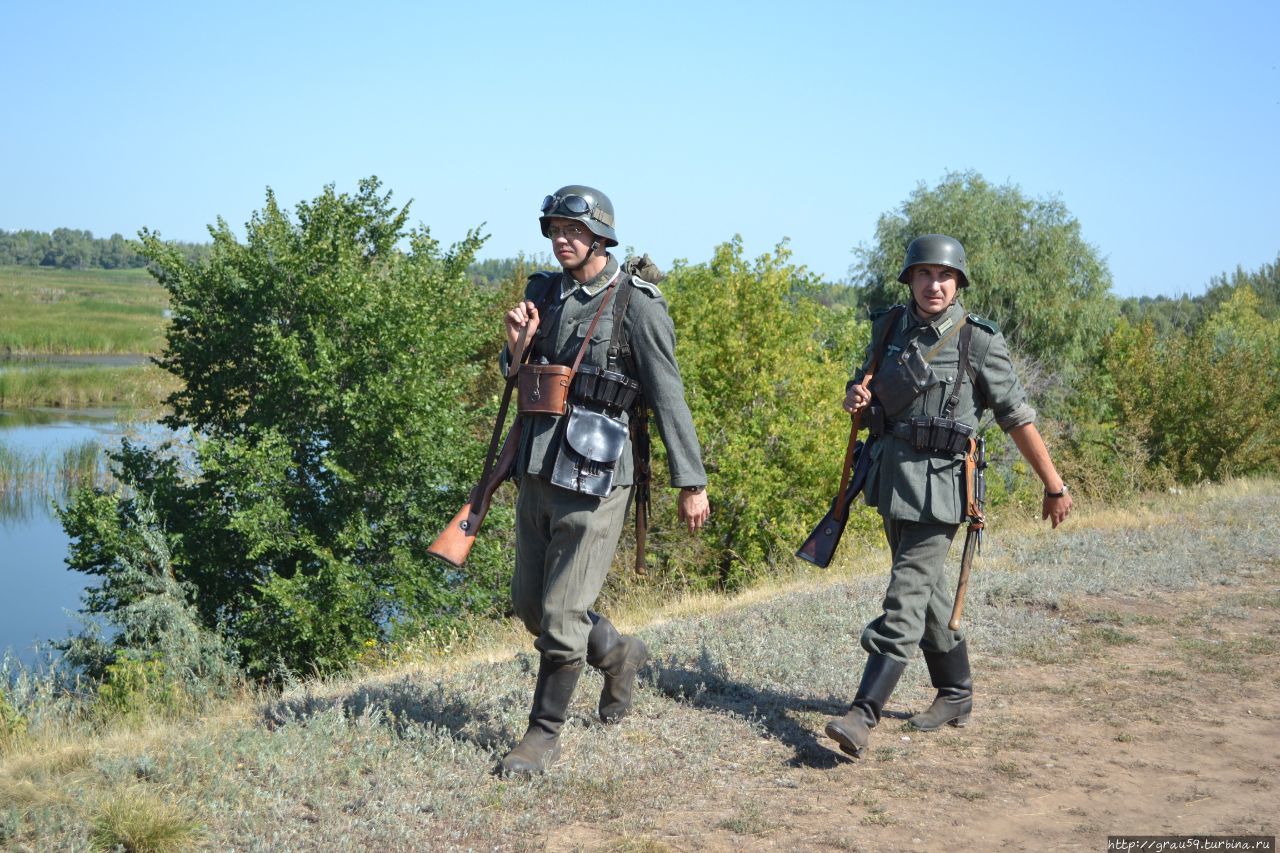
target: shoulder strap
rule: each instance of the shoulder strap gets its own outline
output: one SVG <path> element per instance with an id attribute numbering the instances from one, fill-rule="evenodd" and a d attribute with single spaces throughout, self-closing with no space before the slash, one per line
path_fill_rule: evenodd
<path id="1" fill-rule="evenodd" d="M 625 316 L 633 293 L 636 288 L 632 276 L 628 275 L 621 284 L 618 292 L 614 298 L 613 326 L 610 344 L 607 353 L 609 368 L 614 369 L 620 361 L 630 364 L 631 351 L 628 339 L 625 334 L 624 326 Z M 626 371 L 634 379 L 633 371 Z"/>
<path id="2" fill-rule="evenodd" d="M 969 361 L 969 347 L 973 332 L 973 326 L 965 322 L 961 330 L 958 345 L 958 369 L 956 381 L 953 389 L 943 408 L 942 417 L 950 419 L 960 399 L 960 393 L 966 376 L 970 376 L 972 382 L 973 369 Z"/>

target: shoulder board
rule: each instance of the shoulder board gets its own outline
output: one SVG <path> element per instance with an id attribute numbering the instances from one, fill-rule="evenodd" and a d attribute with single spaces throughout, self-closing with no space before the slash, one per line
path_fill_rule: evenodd
<path id="1" fill-rule="evenodd" d="M 651 297 L 656 298 L 662 297 L 662 293 L 656 285 L 652 283 L 633 275 L 630 279 L 636 288 L 644 292 Z"/>
<path id="2" fill-rule="evenodd" d="M 551 271 L 539 271 L 528 276 L 525 292 L 525 298 L 533 298 L 535 302 L 548 295 L 550 287 L 558 277 L 559 273 Z"/>
<path id="3" fill-rule="evenodd" d="M 894 305 L 872 310 L 869 313 L 869 318 L 873 323 L 889 313 L 902 306 L 898 305 Z"/>
<path id="4" fill-rule="evenodd" d="M 995 322 L 970 312 L 967 316 L 967 321 L 972 324 L 992 334 L 999 334 L 1000 331 L 998 326 Z"/>

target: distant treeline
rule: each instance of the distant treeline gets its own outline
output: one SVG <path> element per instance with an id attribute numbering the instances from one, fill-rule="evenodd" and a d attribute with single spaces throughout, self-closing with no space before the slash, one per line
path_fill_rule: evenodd
<path id="1" fill-rule="evenodd" d="M 1249 271 L 1240 266 L 1230 275 L 1223 274 L 1210 279 L 1204 294 L 1193 297 L 1187 295 L 1127 298 L 1120 301 L 1121 314 L 1134 323 L 1150 322 L 1159 333 L 1172 328 L 1193 332 L 1240 289 L 1249 287 L 1258 298 L 1257 312 L 1266 320 L 1280 319 L 1280 255 L 1275 262 L 1263 264 L 1258 270 Z"/>
<path id="2" fill-rule="evenodd" d="M 72 269 L 124 269 L 145 267 L 149 261 L 141 254 L 141 244 L 116 233 L 107 238 L 95 238 L 90 230 L 59 228 L 49 232 L 31 230 L 5 231 L 0 229 L 0 265 L 10 265 Z M 206 258 L 211 245 L 178 241 L 170 241 L 191 261 Z"/>

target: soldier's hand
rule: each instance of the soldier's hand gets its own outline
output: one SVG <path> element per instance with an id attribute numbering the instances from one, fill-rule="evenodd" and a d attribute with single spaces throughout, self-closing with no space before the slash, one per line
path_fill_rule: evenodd
<path id="1" fill-rule="evenodd" d="M 678 505 L 678 512 L 680 520 L 686 523 L 690 533 L 696 532 L 706 524 L 710 513 L 708 498 L 705 489 L 697 493 L 681 490 Z"/>
<path id="2" fill-rule="evenodd" d="M 1072 496 L 1068 493 L 1058 497 L 1044 496 L 1042 506 L 1042 519 L 1050 519 L 1054 529 L 1067 518 L 1072 508 Z"/>
<path id="3" fill-rule="evenodd" d="M 528 326 L 528 330 L 526 334 L 526 346 L 530 342 L 538 327 L 540 319 L 536 305 L 530 300 L 524 300 L 518 304 L 506 314 L 504 320 L 509 352 L 514 360 L 517 355 L 515 349 L 522 329 Z"/>
<path id="4" fill-rule="evenodd" d="M 869 389 L 859 384 L 849 386 L 843 405 L 845 411 L 851 413 L 855 413 L 869 404 L 871 397 L 871 393 Z"/>

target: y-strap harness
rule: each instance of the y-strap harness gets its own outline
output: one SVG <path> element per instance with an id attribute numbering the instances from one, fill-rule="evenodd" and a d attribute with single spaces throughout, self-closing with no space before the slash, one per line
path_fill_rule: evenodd
<path id="1" fill-rule="evenodd" d="M 969 361 L 969 352 L 972 335 L 972 327 L 963 316 L 959 323 L 939 340 L 922 358 L 926 364 L 943 348 L 952 335 L 959 334 L 958 351 L 958 375 L 951 393 L 945 403 L 940 416 L 916 416 L 904 421 L 886 420 L 882 407 L 873 405 L 868 412 L 868 427 L 873 435 L 889 435 L 909 443 L 918 452 L 929 452 L 950 455 L 966 452 L 975 431 L 973 427 L 954 419 L 953 414 L 958 405 L 966 374 L 972 382 L 976 382 L 976 373 Z M 900 321 L 900 314 L 890 320 L 890 325 Z M 886 347 L 890 335 L 886 335 L 881 347 Z M 882 362 L 885 355 L 883 348 L 880 357 Z"/>

